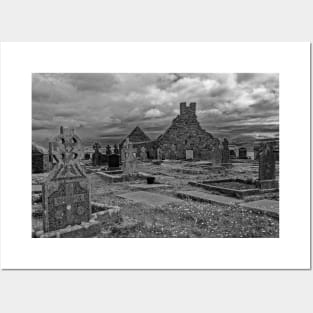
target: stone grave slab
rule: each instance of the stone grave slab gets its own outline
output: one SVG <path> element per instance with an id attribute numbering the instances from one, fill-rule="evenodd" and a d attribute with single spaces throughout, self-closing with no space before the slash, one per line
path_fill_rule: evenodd
<path id="1" fill-rule="evenodd" d="M 177 192 L 176 195 L 181 198 L 189 198 L 196 201 L 208 202 L 208 203 L 224 205 L 231 205 L 235 204 L 240 203 L 243 201 L 235 198 L 217 195 L 199 191 L 180 191 L 182 192 Z"/>
<path id="2" fill-rule="evenodd" d="M 104 172 L 99 171 L 95 173 L 100 176 L 103 180 L 110 183 L 121 182 L 125 181 L 126 179 L 126 175 L 120 174 L 109 174 L 105 172 Z"/>
<path id="3" fill-rule="evenodd" d="M 141 189 L 145 190 L 150 189 L 169 188 L 173 188 L 173 186 L 165 184 L 129 184 L 128 186 L 132 189 Z"/>
<path id="4" fill-rule="evenodd" d="M 274 217 L 279 217 L 279 201 L 272 200 L 266 199 L 261 200 L 254 201 L 242 203 L 241 202 L 240 206 L 245 208 L 250 209 L 257 212 L 261 212 Z"/>
<path id="5" fill-rule="evenodd" d="M 153 207 L 154 206 L 159 206 L 164 205 L 170 203 L 182 203 L 183 201 L 179 199 L 171 197 L 164 195 L 154 193 L 145 191 L 134 191 L 136 192 L 131 192 L 119 195 L 117 196 L 119 197 L 136 202 L 145 204 Z"/>

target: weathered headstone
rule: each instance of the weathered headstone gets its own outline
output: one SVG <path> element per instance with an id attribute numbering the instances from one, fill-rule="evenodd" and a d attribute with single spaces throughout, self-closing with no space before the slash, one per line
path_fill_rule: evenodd
<path id="1" fill-rule="evenodd" d="M 102 161 L 102 159 L 101 161 L 102 155 L 100 151 L 99 152 L 100 147 L 101 147 L 99 143 L 96 142 L 93 146 L 94 152 L 92 156 L 92 163 L 94 166 L 98 166 L 101 165 Z"/>
<path id="2" fill-rule="evenodd" d="M 193 150 L 186 150 L 186 160 L 193 160 L 193 156 L 194 158 L 193 154 Z"/>
<path id="3" fill-rule="evenodd" d="M 90 194 L 90 184 L 83 168 L 80 164 L 83 152 L 80 139 L 74 132 L 74 130 L 64 129 L 61 126 L 60 133 L 52 142 L 52 153 L 57 162 L 43 185 L 43 224 L 45 232 L 53 231 L 59 229 L 64 228 L 69 225 L 74 225 L 89 221 L 91 215 Z"/>
<path id="4" fill-rule="evenodd" d="M 116 154 L 112 154 L 108 156 L 108 166 L 109 170 L 116 169 L 118 169 L 120 164 L 119 157 L 120 156 Z"/>
<path id="5" fill-rule="evenodd" d="M 161 154 L 161 150 L 158 146 L 157 151 L 157 159 L 160 160 L 161 160 L 162 156 Z"/>
<path id="6" fill-rule="evenodd" d="M 144 162 L 145 161 L 147 160 L 147 154 L 146 149 L 143 145 L 143 147 L 141 147 L 140 152 L 140 160 Z"/>
<path id="7" fill-rule="evenodd" d="M 116 143 L 114 146 L 114 150 L 113 150 L 115 155 L 116 153 L 118 156 L 119 152 L 119 149 Z"/>
<path id="8" fill-rule="evenodd" d="M 124 164 L 126 159 L 126 152 L 128 148 L 129 142 L 129 138 L 127 137 L 122 146 L 121 151 L 121 160 L 122 164 Z"/>
<path id="9" fill-rule="evenodd" d="M 220 143 L 219 139 L 215 138 L 213 141 L 212 156 L 212 162 L 215 164 L 220 164 L 222 160 L 222 149 L 220 147 Z"/>
<path id="10" fill-rule="evenodd" d="M 106 155 L 108 156 L 112 154 L 111 147 L 112 146 L 108 145 L 106 147 Z"/>
<path id="11" fill-rule="evenodd" d="M 266 143 L 261 145 L 261 150 L 259 156 L 259 186 L 264 189 L 277 188 L 278 183 L 275 179 L 275 157 L 273 149 L 273 145 L 270 141 Z"/>
<path id="12" fill-rule="evenodd" d="M 229 163 L 229 158 L 230 154 L 228 144 L 229 146 L 229 143 L 227 139 L 225 137 L 222 143 L 223 147 L 222 152 L 222 163 Z"/>
<path id="13" fill-rule="evenodd" d="M 136 149 L 134 149 L 132 144 L 130 143 L 129 142 L 126 150 L 125 148 L 125 161 L 123 165 L 123 170 L 124 174 L 129 175 L 131 175 L 130 176 L 135 174 L 137 167 Z"/>

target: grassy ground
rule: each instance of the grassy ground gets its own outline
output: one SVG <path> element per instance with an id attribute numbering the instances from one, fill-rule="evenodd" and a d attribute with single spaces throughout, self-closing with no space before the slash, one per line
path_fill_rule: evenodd
<path id="1" fill-rule="evenodd" d="M 121 198 L 116 195 L 132 191 L 128 182 L 120 183 L 106 183 L 97 174 L 89 174 L 92 193 L 92 201 L 120 207 L 123 220 L 122 224 L 107 226 L 101 230 L 97 237 L 218 237 L 234 237 L 238 238 L 251 237 L 279 237 L 279 220 L 235 206 L 224 206 L 188 201 L 180 203 L 172 203 L 157 207 L 152 207 Z M 205 171 L 200 175 L 184 174 L 177 172 L 177 168 L 187 165 L 192 167 L 191 163 L 154 165 L 150 163 L 140 163 L 137 170 L 155 175 L 157 182 L 170 185 L 172 188 L 163 188 L 147 191 L 175 197 L 175 192 L 185 190 L 199 190 L 199 188 L 189 185 L 188 181 L 193 181 L 232 177 L 247 178 L 257 178 L 257 168 L 250 164 L 236 164 L 231 170 L 211 171 Z"/>

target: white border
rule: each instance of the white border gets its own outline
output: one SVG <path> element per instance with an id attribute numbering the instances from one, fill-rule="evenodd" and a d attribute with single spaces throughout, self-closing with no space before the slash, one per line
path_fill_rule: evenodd
<path id="1" fill-rule="evenodd" d="M 145 269 L 149 268 L 198 269 L 308 269 L 310 265 L 310 170 L 310 43 L 2 43 L 1 48 L 1 267 L 8 269 L 111 269 L 118 268 Z M 31 154 L 30 150 L 31 134 L 31 72 L 199 72 L 210 73 L 225 72 L 272 72 L 280 74 L 280 238 L 272 239 L 89 239 L 31 239 Z"/>

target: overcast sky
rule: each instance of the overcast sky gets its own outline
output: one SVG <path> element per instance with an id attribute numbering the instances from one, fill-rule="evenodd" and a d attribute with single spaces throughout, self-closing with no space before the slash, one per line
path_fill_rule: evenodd
<path id="1" fill-rule="evenodd" d="M 204 129 L 221 139 L 227 137 L 231 139 L 246 136 L 274 136 L 278 134 L 279 110 L 279 74 L 93 74 L 61 74 L 33 74 L 32 89 L 33 118 L 32 122 L 33 134 L 33 140 L 39 143 L 57 134 L 61 125 L 75 127 L 82 139 L 100 139 L 104 142 L 111 143 L 118 142 L 138 124 L 152 139 L 164 132 L 178 113 L 180 102 L 197 102 L 197 113 L 198 119 Z"/>

